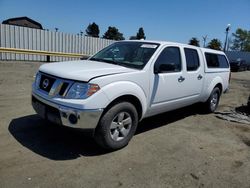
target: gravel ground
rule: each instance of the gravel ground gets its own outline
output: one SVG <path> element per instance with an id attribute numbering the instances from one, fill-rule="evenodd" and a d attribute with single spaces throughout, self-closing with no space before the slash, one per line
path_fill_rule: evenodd
<path id="1" fill-rule="evenodd" d="M 250 125 L 227 121 L 217 118 L 215 114 L 202 114 L 197 105 L 149 118 L 140 123 L 136 134 L 128 146 L 121 150 L 115 152 L 107 153 L 99 148 L 92 139 L 85 136 L 82 132 L 64 127 L 55 126 L 39 118 L 34 112 L 30 103 L 31 85 L 35 72 L 41 63 L 7 62 L 0 62 L 0 187 L 109 187 L 220 187 L 250 187 Z M 233 110 L 240 107 L 247 102 L 247 98 L 250 92 L 250 71 L 246 72 L 232 73 L 231 90 L 222 97 L 218 111 L 221 112 Z"/>

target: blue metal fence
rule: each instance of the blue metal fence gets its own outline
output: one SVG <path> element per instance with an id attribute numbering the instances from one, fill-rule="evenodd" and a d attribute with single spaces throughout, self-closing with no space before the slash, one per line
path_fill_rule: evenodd
<path id="1" fill-rule="evenodd" d="M 225 52 L 227 56 L 230 61 L 239 59 L 246 60 L 246 62 L 250 63 L 250 52 L 246 52 L 234 51 L 227 51 Z"/>

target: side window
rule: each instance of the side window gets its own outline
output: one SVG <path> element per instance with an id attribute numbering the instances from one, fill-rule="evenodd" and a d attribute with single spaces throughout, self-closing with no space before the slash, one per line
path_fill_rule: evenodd
<path id="1" fill-rule="evenodd" d="M 194 49 L 184 48 L 185 56 L 186 57 L 187 71 L 194 71 L 198 69 L 200 65 L 199 60 L 199 58 L 197 50 Z"/>
<path id="2" fill-rule="evenodd" d="M 224 55 L 209 53 L 205 53 L 207 64 L 208 68 L 229 68 L 229 65 L 227 60 L 225 56 Z"/>
<path id="3" fill-rule="evenodd" d="M 206 60 L 208 68 L 219 68 L 219 62 L 217 54 L 207 53 L 205 53 Z"/>
<path id="4" fill-rule="evenodd" d="M 161 53 L 157 59 L 155 63 L 155 68 L 154 66 L 155 72 L 177 72 L 181 71 L 181 62 L 180 49 L 177 47 L 166 47 Z"/>
<path id="5" fill-rule="evenodd" d="M 220 68 L 229 68 L 229 64 L 225 56 L 223 55 L 218 55 L 219 59 Z"/>

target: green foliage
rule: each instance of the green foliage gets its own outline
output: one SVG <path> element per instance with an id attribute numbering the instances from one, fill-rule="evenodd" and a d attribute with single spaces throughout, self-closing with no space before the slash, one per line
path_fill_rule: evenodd
<path id="1" fill-rule="evenodd" d="M 89 24 L 86 30 L 86 32 L 87 36 L 96 37 L 98 38 L 99 37 L 100 29 L 99 31 L 99 26 L 94 22 L 91 24 Z"/>
<path id="2" fill-rule="evenodd" d="M 199 48 L 200 44 L 199 46 L 199 40 L 197 38 L 193 37 L 193 38 L 189 40 L 189 45 L 198 46 Z"/>
<path id="3" fill-rule="evenodd" d="M 250 51 L 250 31 L 244 30 L 240 28 L 238 28 L 235 33 L 232 34 L 234 39 L 233 40 L 233 44 L 231 48 L 234 50 L 243 51 Z"/>
<path id="4" fill-rule="evenodd" d="M 222 49 L 222 44 L 220 40 L 218 39 L 212 39 L 208 44 L 208 46 L 207 47 L 211 49 L 220 50 Z"/>
<path id="5" fill-rule="evenodd" d="M 109 26 L 107 31 L 104 33 L 103 38 L 113 40 L 123 40 L 126 38 L 124 38 L 122 33 L 120 33 L 118 29 L 115 27 L 113 27 Z"/>
<path id="6" fill-rule="evenodd" d="M 130 36 L 129 40 L 136 40 L 138 38 L 135 36 Z"/>
<path id="7" fill-rule="evenodd" d="M 140 27 L 136 36 L 136 39 L 140 40 L 141 39 L 146 39 L 145 32 L 144 34 L 144 29 L 141 27 Z"/>

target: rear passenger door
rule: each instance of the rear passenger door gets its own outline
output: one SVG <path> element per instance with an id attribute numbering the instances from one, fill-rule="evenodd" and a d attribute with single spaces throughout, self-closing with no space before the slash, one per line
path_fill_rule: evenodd
<path id="1" fill-rule="evenodd" d="M 185 47 L 183 48 L 185 67 L 186 65 L 185 70 L 183 74 L 185 78 L 185 88 L 186 96 L 189 97 L 192 103 L 198 101 L 200 96 L 203 84 L 204 78 L 204 63 L 202 63 L 203 61 L 201 52 L 198 49 L 189 47 Z"/>

